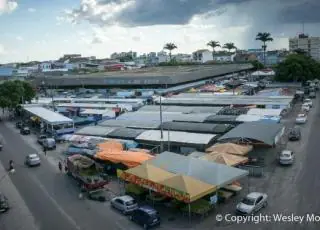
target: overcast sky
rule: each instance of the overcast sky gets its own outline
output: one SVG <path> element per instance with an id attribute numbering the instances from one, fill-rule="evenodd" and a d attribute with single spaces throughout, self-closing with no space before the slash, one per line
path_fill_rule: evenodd
<path id="1" fill-rule="evenodd" d="M 206 43 L 211 40 L 215 40 L 223 44 L 227 42 L 234 42 L 239 49 L 258 48 L 262 45 L 254 39 L 257 32 L 271 32 L 275 42 L 268 44 L 268 49 L 288 48 L 288 37 L 295 36 L 303 30 L 303 23 L 305 32 L 315 36 L 320 35 L 319 27 L 320 23 L 320 0 L 49 0 L 0 0 L 0 62 L 56 59 L 66 53 L 80 53 L 84 56 L 108 57 L 112 53 L 132 50 L 141 53 L 161 51 L 165 43 L 174 42 L 179 48 L 173 52 L 190 53 L 198 49 L 206 48 Z"/>

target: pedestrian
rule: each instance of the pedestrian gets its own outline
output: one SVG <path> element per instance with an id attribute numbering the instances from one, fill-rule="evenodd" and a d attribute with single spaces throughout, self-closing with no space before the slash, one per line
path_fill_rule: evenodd
<path id="1" fill-rule="evenodd" d="M 67 164 L 65 164 L 64 169 L 66 173 L 68 172 L 68 168 Z"/>
<path id="2" fill-rule="evenodd" d="M 58 164 L 58 166 L 61 173 L 62 171 L 62 164 L 60 160 Z"/>
<path id="3" fill-rule="evenodd" d="M 43 151 L 45 156 L 47 155 L 47 152 L 46 147 L 43 147 Z"/>
<path id="4" fill-rule="evenodd" d="M 83 193 L 81 191 L 78 196 L 78 197 L 80 200 L 83 199 Z"/>

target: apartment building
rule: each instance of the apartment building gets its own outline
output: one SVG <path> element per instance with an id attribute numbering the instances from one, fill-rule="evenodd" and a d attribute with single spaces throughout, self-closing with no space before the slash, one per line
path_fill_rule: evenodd
<path id="1" fill-rule="evenodd" d="M 289 39 L 289 50 L 292 51 L 299 49 L 303 50 L 316 60 L 320 61 L 320 37 L 309 37 L 309 36 L 305 34 L 301 34 L 296 37 L 292 38 Z"/>

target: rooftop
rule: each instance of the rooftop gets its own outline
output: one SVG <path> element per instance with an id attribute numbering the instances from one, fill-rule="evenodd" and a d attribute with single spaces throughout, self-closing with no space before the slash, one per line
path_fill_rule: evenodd
<path id="1" fill-rule="evenodd" d="M 88 85 L 160 85 L 172 85 L 181 84 L 187 82 L 191 82 L 226 74 L 253 68 L 251 64 L 229 64 L 227 65 L 205 65 L 183 66 L 152 67 L 140 69 L 120 71 L 116 71 L 99 73 L 78 75 L 51 76 L 50 78 L 45 78 L 46 84 L 53 84 L 63 86 Z M 34 80 L 37 85 L 41 84 L 45 77 L 39 77 Z"/>

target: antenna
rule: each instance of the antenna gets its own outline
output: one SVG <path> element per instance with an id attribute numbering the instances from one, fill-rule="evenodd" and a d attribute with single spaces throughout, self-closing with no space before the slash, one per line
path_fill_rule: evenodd
<path id="1" fill-rule="evenodd" d="M 304 35 L 305 29 L 304 31 L 305 25 L 303 21 L 302 24 L 302 32 Z"/>

